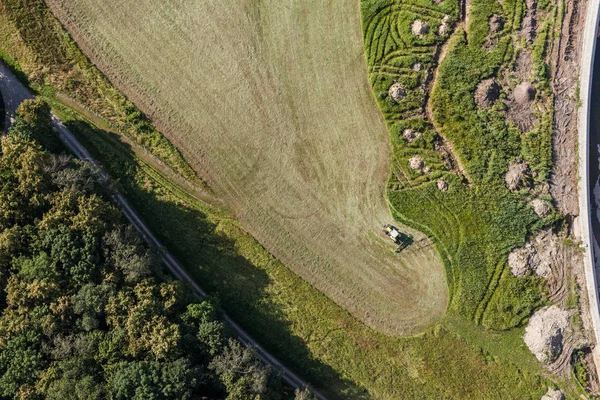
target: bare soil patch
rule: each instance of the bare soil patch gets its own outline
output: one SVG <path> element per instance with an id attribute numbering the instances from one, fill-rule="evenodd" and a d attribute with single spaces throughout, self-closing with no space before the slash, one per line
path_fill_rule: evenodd
<path id="1" fill-rule="evenodd" d="M 526 0 L 526 12 L 521 25 L 521 35 L 525 38 L 528 45 L 532 44 L 535 38 L 537 30 L 537 21 L 536 17 L 537 7 L 537 0 Z"/>
<path id="2" fill-rule="evenodd" d="M 480 107 L 488 109 L 491 108 L 494 103 L 500 96 L 501 91 L 501 87 L 495 79 L 491 78 L 482 81 L 477 85 L 474 97 L 476 104 Z"/>
<path id="3" fill-rule="evenodd" d="M 528 347 L 540 362 L 549 363 L 555 360 L 561 353 L 563 346 L 563 337 L 569 325 L 569 313 L 555 306 L 545 307 L 536 312 L 530 319 L 525 331 L 524 340 Z"/>
<path id="4" fill-rule="evenodd" d="M 513 191 L 529 187 L 531 178 L 530 172 L 528 166 L 524 163 L 519 161 L 515 161 L 509 165 L 508 171 L 505 177 L 505 181 L 506 185 L 509 190 Z"/>

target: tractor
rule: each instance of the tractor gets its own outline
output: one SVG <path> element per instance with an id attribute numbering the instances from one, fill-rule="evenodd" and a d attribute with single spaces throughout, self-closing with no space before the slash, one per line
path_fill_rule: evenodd
<path id="1" fill-rule="evenodd" d="M 399 245 L 395 251 L 397 253 L 399 253 L 413 242 L 413 236 L 402 233 L 394 226 L 386 223 L 383 227 L 383 231 L 386 236 L 396 244 Z"/>

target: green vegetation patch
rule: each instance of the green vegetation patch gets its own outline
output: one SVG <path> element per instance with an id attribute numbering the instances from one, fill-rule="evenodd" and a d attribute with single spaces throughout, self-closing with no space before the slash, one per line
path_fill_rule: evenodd
<path id="1" fill-rule="evenodd" d="M 527 237 L 543 227 L 552 225 L 559 217 L 555 214 L 540 220 L 527 203 L 536 196 L 536 185 L 544 183 L 551 168 L 552 99 L 547 82 L 548 73 L 544 56 L 558 4 L 552 2 L 546 6 L 548 15 L 543 21 L 534 43 L 530 46 L 513 30 L 519 26 L 526 4 L 520 1 L 477 0 L 470 2 L 470 9 L 459 10 L 458 2 L 447 0 L 441 3 L 362 0 L 361 5 L 365 50 L 374 94 L 387 123 L 393 150 L 392 171 L 388 185 L 388 200 L 396 218 L 407 225 L 420 230 L 432 238 L 445 261 L 451 296 L 450 310 L 489 329 L 504 330 L 520 326 L 543 301 L 544 285 L 538 278 L 514 278 L 507 269 L 507 255 L 512 249 L 523 245 Z M 533 70 L 530 79 L 546 111 L 536 114 L 534 128 L 524 133 L 508 114 L 510 90 L 525 77 L 503 78 L 510 75 L 519 51 L 532 53 Z M 506 188 L 505 177 L 511 162 L 527 163 L 534 186 L 528 190 L 526 185 L 512 192 Z M 491 78 L 497 80 L 498 92 L 487 107 L 476 103 L 479 82 Z M 498 15 L 504 22 L 493 32 L 489 20 Z M 429 24 L 429 30 L 423 35 L 414 29 L 415 24 Z M 401 96 L 394 96 L 393 89 L 396 84 L 403 86 Z M 441 179 L 448 186 L 442 190 L 438 185 Z M 467 28 L 464 19 L 467 14 L 469 19 Z M 438 28 L 447 23 L 447 29 Z"/>
<path id="2" fill-rule="evenodd" d="M 196 298 L 182 282 L 172 280 L 155 254 L 149 249 L 111 201 L 111 194 L 99 172 L 91 165 L 62 154 L 45 151 L 40 144 L 51 144 L 56 152 L 62 150 L 52 129 L 49 107 L 38 100 L 26 100 L 19 108 L 16 121 L 1 142 L 0 173 L 0 292 L 0 397 L 19 399 L 166 399 L 179 400 L 203 397 L 235 399 L 280 399 L 293 397 L 256 357 L 253 350 L 232 339 L 213 304 Z"/>

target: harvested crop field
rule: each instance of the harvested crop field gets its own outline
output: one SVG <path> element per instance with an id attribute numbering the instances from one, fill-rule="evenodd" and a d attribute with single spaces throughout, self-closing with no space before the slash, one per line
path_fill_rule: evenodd
<path id="1" fill-rule="evenodd" d="M 98 67 L 149 116 L 220 196 L 225 199 L 246 229 L 287 266 L 372 328 L 388 333 L 410 335 L 439 320 L 448 305 L 448 293 L 443 266 L 435 248 L 420 232 L 401 228 L 414 236 L 414 244 L 399 255 L 393 254 L 394 246 L 379 232 L 383 223 L 393 222 L 384 198 L 391 154 L 385 125 L 371 93 L 363 51 L 358 3 L 334 2 L 316 7 L 314 2 L 281 1 L 195 2 L 145 0 L 137 1 L 48 0 L 48 5 Z"/>

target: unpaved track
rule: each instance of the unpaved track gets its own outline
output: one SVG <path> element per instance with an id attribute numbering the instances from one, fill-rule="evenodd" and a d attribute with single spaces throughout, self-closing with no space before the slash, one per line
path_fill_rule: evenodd
<path id="1" fill-rule="evenodd" d="M 381 225 L 392 221 L 384 196 L 389 171 L 390 151 L 388 134 L 368 82 L 361 35 L 359 2 L 327 2 L 287 0 L 194 1 L 166 0 L 47 0 L 48 4 L 86 53 L 112 81 L 148 115 L 231 208 L 238 219 L 253 236 L 287 266 L 370 327 L 391 334 L 413 334 L 441 319 L 449 300 L 443 265 L 434 247 L 393 255 L 394 246 L 380 233 Z M 410 231 L 418 242 L 424 236 Z"/>
<path id="2" fill-rule="evenodd" d="M 590 165 L 590 151 L 589 147 L 590 139 L 590 106 L 593 72 L 593 63 L 596 50 L 596 42 L 600 17 L 600 0 L 588 0 L 586 19 L 583 35 L 583 46 L 580 64 L 580 91 L 581 103 L 578 112 L 578 145 L 579 157 L 578 180 L 579 216 L 581 240 L 584 252 L 584 263 L 586 287 L 588 296 L 589 310 L 595 342 L 593 349 L 593 355 L 598 376 L 600 376 L 600 320 L 600 309 L 597 270 L 596 262 L 600 253 L 600 248 L 593 235 L 592 230 L 591 200 L 589 175 Z"/>
<path id="3" fill-rule="evenodd" d="M 143 237 L 146 242 L 154 248 L 160 251 L 162 260 L 174 276 L 179 279 L 187 282 L 200 297 L 204 298 L 208 295 L 199 287 L 191 276 L 187 273 L 185 269 L 161 243 L 126 200 L 120 193 L 116 193 L 114 198 L 123 213 L 130 222 Z M 289 384 L 295 388 L 305 388 L 309 385 L 281 363 L 273 356 L 265 350 L 225 313 L 224 319 L 232 327 L 238 338 L 243 344 L 253 346 L 261 360 L 272 367 L 276 373 L 281 373 L 281 377 Z M 33 98 L 30 92 L 22 85 L 5 65 L 0 62 L 0 88 L 5 104 L 5 109 L 7 120 L 6 128 L 9 127 L 18 106 L 23 100 Z M 53 125 L 61 140 L 78 158 L 88 161 L 100 169 L 102 177 L 105 181 L 109 179 L 108 175 L 94 159 L 88 151 L 62 123 L 57 117 L 53 115 Z M 312 393 L 320 400 L 327 400 L 324 396 L 312 389 Z"/>

